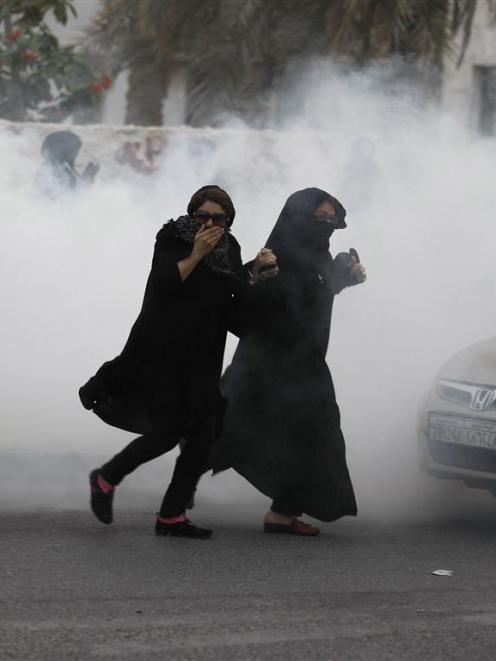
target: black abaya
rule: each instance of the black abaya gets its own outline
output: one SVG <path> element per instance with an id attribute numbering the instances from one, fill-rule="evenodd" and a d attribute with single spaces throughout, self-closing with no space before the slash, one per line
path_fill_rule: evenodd
<path id="1" fill-rule="evenodd" d="M 121 354 L 101 367 L 96 374 L 82 388 L 80 393 L 83 403 L 106 422 L 122 429 L 142 434 L 180 435 L 187 429 L 212 416 L 218 416 L 223 407 L 219 387 L 226 336 L 236 305 L 236 297 L 242 287 L 240 247 L 233 236 L 229 235 L 229 260 L 232 267 L 232 275 L 208 269 L 201 261 L 183 283 L 176 263 L 190 255 L 192 246 L 178 237 L 172 221 L 161 229 L 157 236 L 151 271 L 146 288 L 142 308 Z"/>
<path id="2" fill-rule="evenodd" d="M 231 365 L 223 376 L 222 391 L 228 400 L 223 433 L 213 452 L 214 471 L 232 467 L 264 494 L 285 505 L 285 514 L 299 515 L 305 513 L 323 521 L 332 521 L 343 515 L 356 515 L 356 502 L 346 462 L 344 439 L 340 427 L 340 414 L 326 359 L 334 294 L 355 281 L 328 253 L 330 230 L 322 225 L 315 229 L 313 214 L 323 200 L 331 200 L 336 209 L 340 227 L 345 227 L 345 211 L 338 201 L 317 189 L 307 189 L 290 196 L 266 245 L 277 255 L 280 272 L 279 276 L 251 287 L 246 296 L 243 333 Z"/>

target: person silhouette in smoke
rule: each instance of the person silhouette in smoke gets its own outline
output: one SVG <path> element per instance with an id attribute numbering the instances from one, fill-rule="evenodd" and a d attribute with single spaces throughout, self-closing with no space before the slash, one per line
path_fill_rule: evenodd
<path id="1" fill-rule="evenodd" d="M 200 478 L 207 469 L 210 449 L 217 432 L 224 405 L 219 388 L 227 330 L 236 323 L 238 303 L 242 296 L 248 277 L 242 267 L 239 245 L 229 230 L 236 215 L 232 200 L 224 190 L 213 185 L 203 187 L 192 196 L 187 208 L 187 214 L 165 224 L 157 236 L 150 275 L 146 287 L 142 308 L 121 354 L 103 366 L 79 391 L 81 402 L 108 423 L 141 435 L 101 467 L 90 472 L 91 508 L 96 517 L 105 524 L 113 522 L 112 503 L 116 486 L 137 467 L 170 451 L 181 441 L 182 450 L 176 462 L 172 478 L 162 502 L 155 526 L 156 534 L 208 539 L 213 531 L 193 525 L 185 514 Z M 264 250 L 256 257 L 254 269 L 255 280 L 262 266 L 273 265 L 275 260 L 270 251 Z"/>
<path id="2" fill-rule="evenodd" d="M 334 295 L 344 288 L 365 281 L 366 274 L 356 252 L 340 253 L 334 260 L 329 253 L 329 240 L 334 230 L 345 228 L 345 210 L 337 199 L 317 188 L 309 188 L 295 193 L 289 197 L 266 244 L 277 257 L 279 276 L 249 289 L 245 300 L 243 330 L 235 355 L 222 380 L 221 391 L 228 401 L 222 435 L 211 450 L 214 473 L 232 467 L 261 492 L 273 499 L 271 509 L 265 516 L 264 531 L 311 536 L 320 533 L 319 528 L 297 519 L 304 513 L 323 521 L 332 521 L 342 516 L 356 514 L 356 501 L 346 462 L 344 438 L 340 426 L 340 414 L 331 377 L 326 360 Z"/>
<path id="3" fill-rule="evenodd" d="M 340 189 L 345 197 L 351 201 L 353 212 L 361 212 L 370 207 L 374 200 L 383 198 L 386 192 L 386 180 L 382 171 L 377 162 L 375 154 L 375 145 L 372 139 L 366 136 L 361 136 L 353 142 L 348 160 L 345 163 L 342 170 L 343 174 Z"/>
<path id="4" fill-rule="evenodd" d="M 37 175 L 37 186 L 43 192 L 53 197 L 63 189 L 75 189 L 79 186 L 91 184 L 99 170 L 99 166 L 90 161 L 81 174 L 77 171 L 76 160 L 82 145 L 81 139 L 71 130 L 53 132 L 47 135 L 42 144 L 41 152 L 44 162 Z"/>

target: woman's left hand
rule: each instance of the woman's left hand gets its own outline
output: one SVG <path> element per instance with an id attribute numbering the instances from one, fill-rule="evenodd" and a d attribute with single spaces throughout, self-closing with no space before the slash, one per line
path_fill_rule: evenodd
<path id="1" fill-rule="evenodd" d="M 350 274 L 357 283 L 362 283 L 366 281 L 367 277 L 366 269 L 361 262 L 357 262 L 355 257 L 352 256 L 353 262 L 350 266 L 349 270 Z"/>
<path id="2" fill-rule="evenodd" d="M 255 280 L 263 280 L 277 277 L 279 270 L 277 264 L 277 258 L 271 249 L 263 248 L 257 255 L 254 265 L 253 274 Z"/>

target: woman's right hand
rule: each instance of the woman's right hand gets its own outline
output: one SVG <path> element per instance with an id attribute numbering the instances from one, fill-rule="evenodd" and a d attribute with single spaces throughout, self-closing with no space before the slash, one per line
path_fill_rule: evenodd
<path id="1" fill-rule="evenodd" d="M 212 251 L 225 233 L 225 228 L 216 226 L 207 229 L 204 224 L 199 229 L 195 237 L 193 248 L 191 255 L 200 260 L 202 259 Z"/>

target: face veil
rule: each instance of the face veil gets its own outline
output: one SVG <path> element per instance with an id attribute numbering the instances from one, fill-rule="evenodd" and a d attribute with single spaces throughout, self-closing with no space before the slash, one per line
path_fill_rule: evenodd
<path id="1" fill-rule="evenodd" d="M 329 251 L 329 240 L 334 230 L 346 227 L 345 219 L 346 211 L 341 203 L 327 192 L 317 188 L 308 188 L 292 194 L 286 202 L 270 235 L 266 245 L 277 255 L 278 259 L 284 262 L 305 263 Z M 331 202 L 336 211 L 336 222 L 332 224 L 315 220 L 314 216 L 317 209 L 324 201 Z"/>

